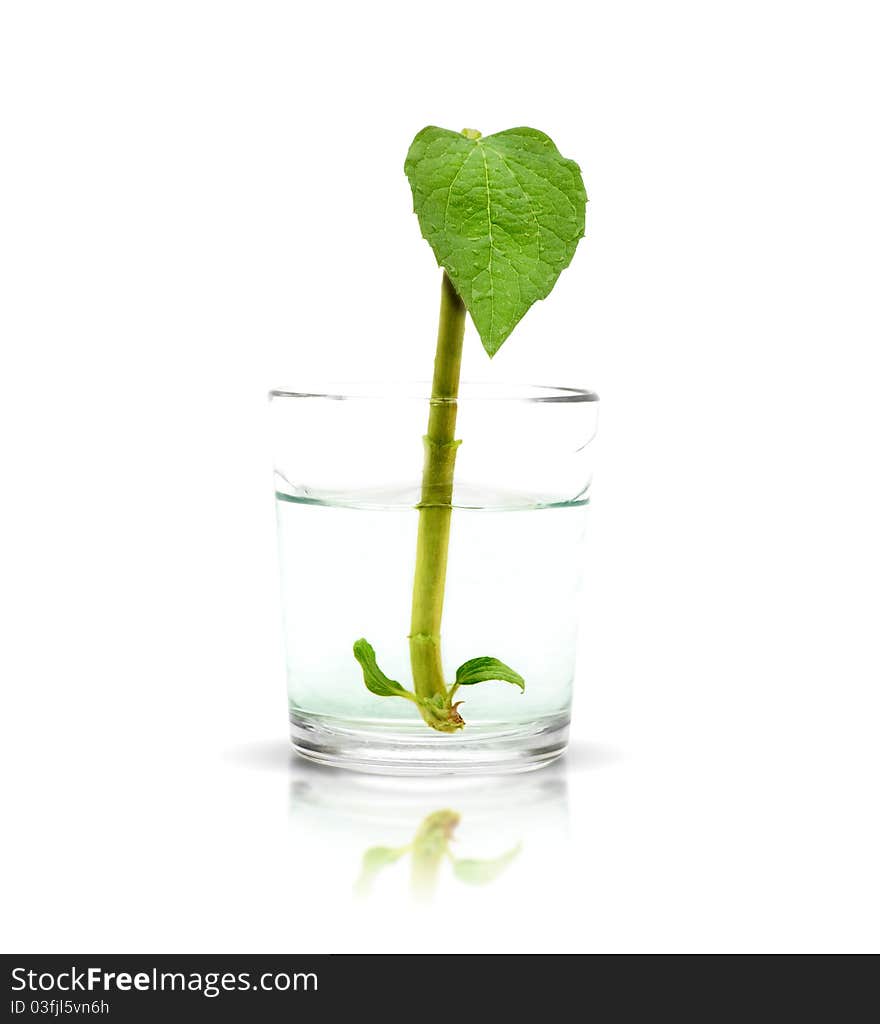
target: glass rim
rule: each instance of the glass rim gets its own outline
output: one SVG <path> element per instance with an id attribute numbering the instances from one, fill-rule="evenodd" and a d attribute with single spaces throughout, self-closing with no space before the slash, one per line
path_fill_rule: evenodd
<path id="1" fill-rule="evenodd" d="M 270 401 L 281 399 L 321 399 L 330 401 L 375 400 L 408 400 L 426 402 L 431 401 L 430 381 L 403 382 L 389 381 L 385 382 L 334 382 L 301 389 L 271 389 L 268 394 Z M 457 402 L 498 401 L 536 403 L 586 403 L 599 401 L 598 393 L 585 389 L 544 385 L 534 385 L 503 382 L 461 381 Z"/>

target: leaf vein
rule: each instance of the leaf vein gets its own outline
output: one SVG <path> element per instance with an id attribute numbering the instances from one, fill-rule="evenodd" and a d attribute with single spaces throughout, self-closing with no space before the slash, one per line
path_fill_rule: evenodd
<path id="1" fill-rule="evenodd" d="M 448 188 L 443 220 L 443 230 L 445 234 L 447 228 L 449 207 L 453 189 L 464 167 L 467 163 L 474 151 L 473 149 L 467 153 L 453 178 Z"/>
<path id="2" fill-rule="evenodd" d="M 487 219 L 489 250 L 489 259 L 487 269 L 489 280 L 490 316 L 488 334 L 490 339 L 493 337 L 493 330 L 495 309 L 494 294 L 494 284 L 492 276 L 492 270 L 494 243 L 492 228 L 491 195 L 489 183 L 488 165 L 482 145 L 479 141 L 475 144 L 479 147 L 484 167 L 487 203 Z"/>
<path id="3" fill-rule="evenodd" d="M 522 192 L 530 211 L 536 227 L 537 233 L 537 240 L 538 250 L 537 259 L 541 261 L 542 243 L 542 228 L 536 212 L 527 191 L 512 168 L 509 165 L 502 154 L 493 148 L 487 145 L 486 147 L 498 157 L 511 175 Z"/>
<path id="4" fill-rule="evenodd" d="M 519 166 L 548 185 L 551 189 L 559 194 L 577 215 L 578 211 L 572 199 L 568 196 L 564 190 L 557 185 L 548 177 L 535 170 L 522 161 L 511 156 L 511 160 Z"/>

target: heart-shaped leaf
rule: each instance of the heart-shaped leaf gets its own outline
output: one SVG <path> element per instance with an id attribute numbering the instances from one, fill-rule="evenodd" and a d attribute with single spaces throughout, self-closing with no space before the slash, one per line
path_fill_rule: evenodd
<path id="1" fill-rule="evenodd" d="M 459 133 L 431 126 L 419 132 L 410 146 L 405 165 L 421 230 L 469 311 L 488 355 L 493 356 L 534 302 L 547 296 L 564 268 L 568 266 L 584 232 L 586 195 L 579 167 L 574 161 L 563 158 L 547 134 L 523 126 L 485 137 L 471 130 Z"/>

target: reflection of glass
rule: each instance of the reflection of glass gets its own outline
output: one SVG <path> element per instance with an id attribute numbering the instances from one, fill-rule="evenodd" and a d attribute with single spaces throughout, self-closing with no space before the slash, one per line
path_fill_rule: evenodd
<path id="1" fill-rule="evenodd" d="M 411 859 L 411 888 L 414 896 L 425 900 L 433 895 L 440 869 L 446 858 L 451 862 L 454 876 L 460 881 L 472 885 L 484 885 L 496 879 L 518 854 L 523 844 L 519 843 L 500 856 L 489 859 L 465 859 L 456 856 L 452 849 L 456 829 L 461 819 L 459 814 L 451 810 L 438 810 L 427 816 L 420 825 L 411 843 L 401 847 L 372 847 L 364 853 L 360 875 L 354 889 L 361 896 L 368 894 L 375 877 L 382 869 L 409 855 Z"/>
<path id="2" fill-rule="evenodd" d="M 441 890 L 488 883 L 484 893 L 502 895 L 514 883 L 520 895 L 528 892 L 530 881 L 545 887 L 548 867 L 559 877 L 566 873 L 568 826 L 567 782 L 564 762 L 527 775 L 471 778 L 415 779 L 365 775 L 317 767 L 295 758 L 292 764 L 290 790 L 291 868 L 299 878 L 313 877 L 316 871 L 339 881 L 339 891 L 350 892 L 353 878 L 358 892 L 374 891 L 374 900 L 399 899 L 409 895 L 427 895 L 439 886 Z M 505 870 L 515 861 L 515 871 Z"/>

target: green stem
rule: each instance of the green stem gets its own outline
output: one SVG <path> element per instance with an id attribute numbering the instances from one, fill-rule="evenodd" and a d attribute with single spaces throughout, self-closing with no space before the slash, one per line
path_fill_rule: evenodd
<path id="1" fill-rule="evenodd" d="M 428 427 L 424 440 L 425 450 L 414 580 L 410 640 L 410 655 L 415 692 L 420 698 L 447 697 L 442 665 L 440 638 L 452 509 L 453 478 L 457 446 L 455 432 L 460 371 L 466 309 L 445 272 L 442 281 L 439 323 Z M 425 720 L 434 727 L 442 729 L 435 717 L 422 711 Z M 460 727 L 450 722 L 449 729 Z"/>

